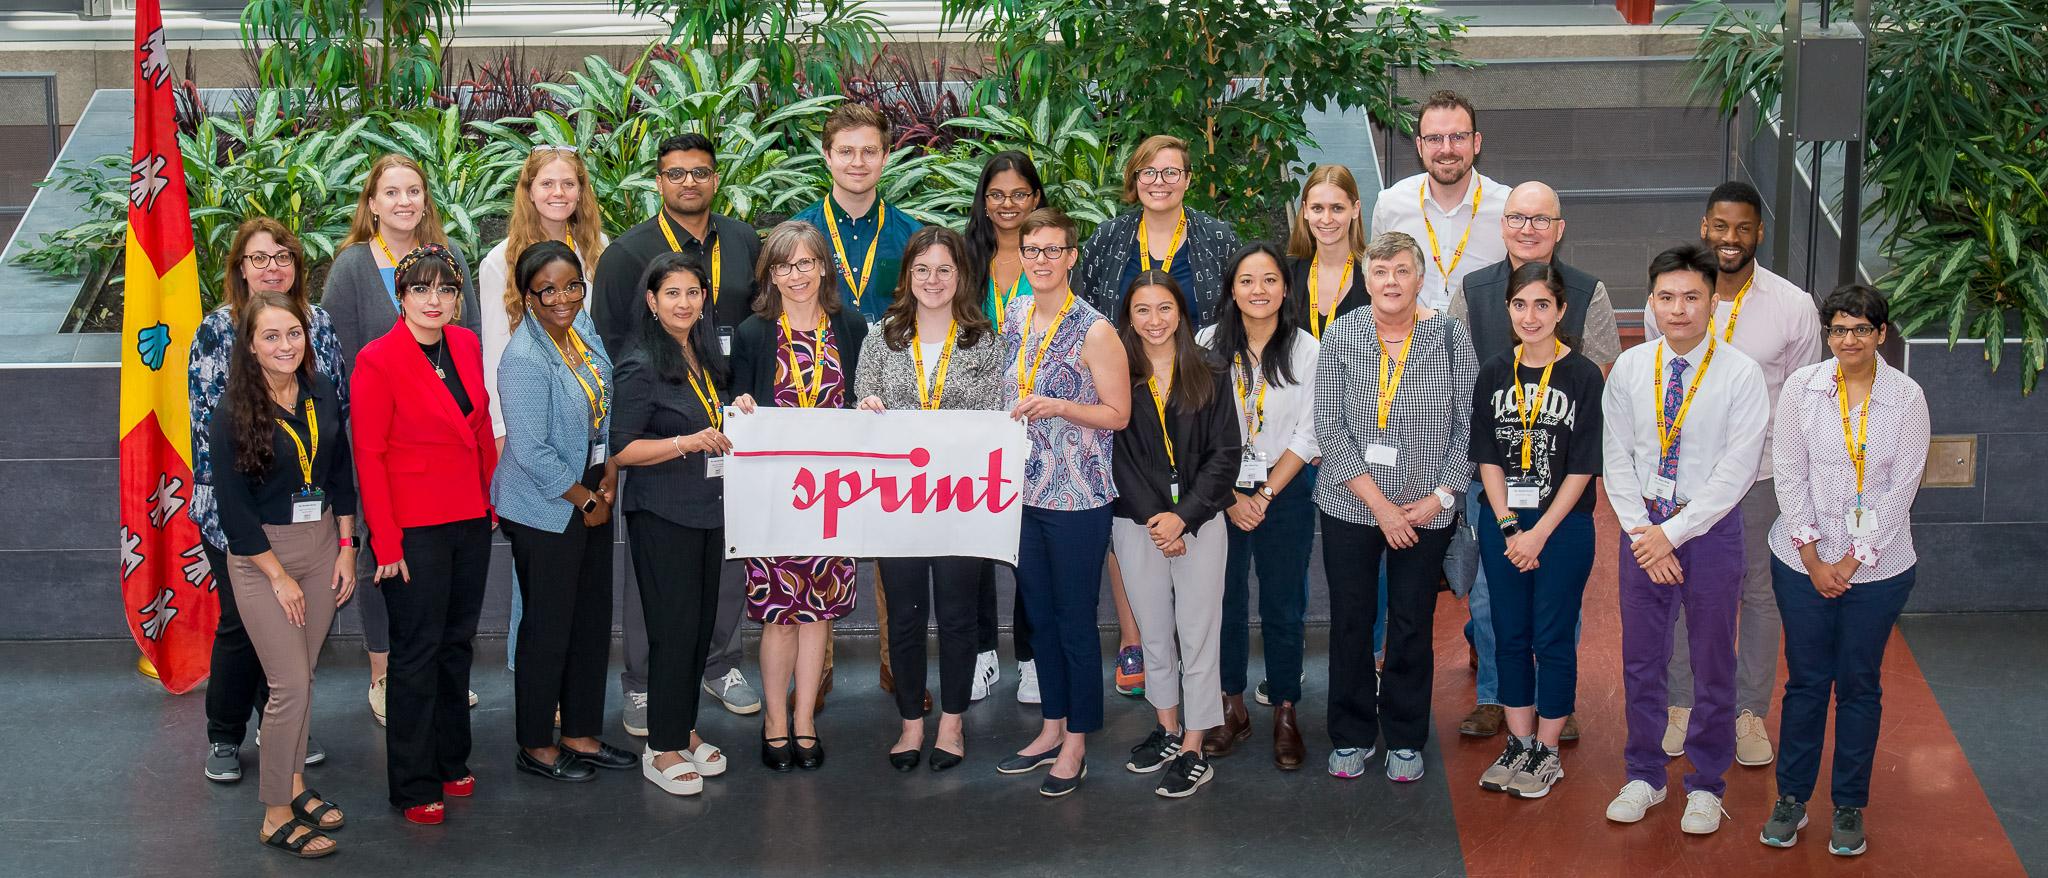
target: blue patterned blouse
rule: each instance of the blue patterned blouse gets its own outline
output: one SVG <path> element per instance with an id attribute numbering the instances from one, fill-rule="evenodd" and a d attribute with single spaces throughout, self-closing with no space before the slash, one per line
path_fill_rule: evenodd
<path id="1" fill-rule="evenodd" d="M 1032 445 L 1025 467 L 1024 501 L 1028 506 L 1057 511 L 1081 511 L 1109 505 L 1117 495 L 1111 472 L 1113 431 L 1088 429 L 1059 417 L 1031 421 L 1026 429 Z M 1070 310 L 1057 328 L 1034 378 L 1034 391 L 1041 395 L 1086 404 L 1101 402 L 1093 377 L 1082 357 L 1083 342 L 1091 326 L 1105 318 L 1076 294 Z M 1001 337 L 1006 358 L 1005 387 L 1009 400 L 1020 398 L 1017 362 L 1032 320 L 1033 296 L 1011 301 Z M 1030 356 L 1035 356 L 1042 336 L 1031 338 Z"/>

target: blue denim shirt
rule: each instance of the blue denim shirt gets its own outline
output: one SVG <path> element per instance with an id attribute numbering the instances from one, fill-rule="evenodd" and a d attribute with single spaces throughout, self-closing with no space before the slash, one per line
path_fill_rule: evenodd
<path id="1" fill-rule="evenodd" d="M 580 382 L 536 319 L 529 314 L 514 331 L 498 367 L 498 393 L 506 429 L 504 448 L 492 481 L 492 502 L 499 516 L 536 529 L 558 532 L 566 530 L 575 507 L 561 496 L 582 479 L 590 462 L 591 445 L 609 436 L 613 383 L 612 364 L 588 311 L 579 311 L 572 326 L 588 348 L 588 367 L 602 383 L 605 415 L 594 429 L 585 384 L 592 376 L 579 368 Z"/>

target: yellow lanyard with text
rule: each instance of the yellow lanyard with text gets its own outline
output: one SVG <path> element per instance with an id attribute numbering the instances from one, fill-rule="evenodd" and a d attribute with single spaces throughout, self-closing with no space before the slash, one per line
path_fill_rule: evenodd
<path id="1" fill-rule="evenodd" d="M 1026 315 L 1027 322 L 1020 332 L 1020 345 L 1017 368 L 1018 384 L 1018 394 L 1020 398 L 1035 392 L 1036 382 L 1046 354 L 1053 339 L 1072 306 L 1073 298 L 1070 290 L 1063 290 L 1061 306 L 1036 347 L 1036 354 L 1027 361 L 1027 352 L 1031 350 L 1030 337 L 1031 330 L 1035 324 L 1035 315 L 1040 297 L 1034 296 Z"/>
<path id="2" fill-rule="evenodd" d="M 379 232 L 372 237 L 386 259 L 395 270 L 399 260 L 393 253 Z M 396 277 L 394 272 L 392 294 L 394 298 L 394 303 L 398 303 L 399 297 L 396 287 Z"/>
<path id="3" fill-rule="evenodd" d="M 592 430 L 601 429 L 607 409 L 606 389 L 603 378 L 596 370 L 589 349 L 573 326 L 568 332 L 574 356 L 558 349 L 558 353 L 563 353 L 565 363 L 584 391 L 592 414 Z M 584 375 L 587 370 L 591 380 L 586 382 Z M 577 360 L 584 366 L 582 370 L 577 369 Z"/>
<path id="4" fill-rule="evenodd" d="M 1381 368 L 1378 377 L 1378 427 L 1382 430 L 1386 429 L 1392 404 L 1404 374 L 1415 328 L 1411 327 L 1410 335 L 1402 340 L 1398 361 L 1386 353 L 1384 341 L 1378 342 L 1382 356 Z"/>
<path id="5" fill-rule="evenodd" d="M 1021 270 L 1017 279 L 1007 292 L 1001 292 L 995 278 L 996 262 L 992 259 L 989 264 L 989 292 L 995 328 L 998 333 L 1002 332 L 1004 317 L 1008 305 L 1025 285 L 1025 278 Z"/>
<path id="6" fill-rule="evenodd" d="M 940 406 L 947 372 L 954 349 L 957 327 L 957 322 L 950 322 L 928 391 L 922 349 L 921 334 L 913 336 L 912 348 L 920 407 L 925 410 L 937 410 Z"/>
<path id="7" fill-rule="evenodd" d="M 710 427 L 715 430 L 722 430 L 722 409 L 718 404 L 718 391 L 709 373 L 704 376 L 703 384 L 700 386 L 697 373 L 693 371 L 688 373 L 688 379 L 694 393 L 704 408 Z M 707 394 L 706 387 L 710 388 Z"/>
<path id="8" fill-rule="evenodd" d="M 1520 376 L 1521 362 L 1524 346 L 1518 344 L 1515 349 L 1515 368 L 1511 379 L 1521 431 L 1520 458 L 1522 474 L 1529 474 L 1532 461 L 1532 432 L 1547 397 L 1549 383 L 1558 358 L 1562 357 L 1564 346 L 1560 340 L 1553 339 L 1555 347 L 1551 361 L 1544 366 L 1534 400 L 1530 400 L 1524 391 Z"/>
<path id="9" fill-rule="evenodd" d="M 1663 342 L 1658 341 L 1652 364 L 1653 370 L 1653 406 L 1656 410 L 1660 457 L 1668 455 L 1679 434 L 1694 398 L 1710 365 L 1718 342 L 1710 334 L 1707 352 L 1686 393 L 1676 415 L 1667 425 L 1662 400 L 1664 393 Z"/>
<path id="10" fill-rule="evenodd" d="M 1329 322 L 1334 319 L 1334 312 L 1327 317 L 1321 314 L 1319 299 L 1319 265 L 1311 258 L 1308 275 L 1308 287 L 1311 310 L 1311 329 L 1316 338 L 1320 338 Z M 1349 278 L 1355 268 L 1355 254 L 1351 254 L 1347 256 L 1338 287 L 1341 293 L 1343 280 Z"/>
<path id="11" fill-rule="evenodd" d="M 1168 247 L 1166 255 L 1161 261 L 1160 270 L 1170 274 L 1173 261 L 1184 239 L 1187 226 L 1187 217 L 1185 209 L 1183 209 Z M 1142 271 L 1152 270 L 1152 261 L 1149 251 L 1149 240 L 1144 219 L 1141 215 L 1138 232 L 1138 248 L 1141 261 L 1140 266 Z"/>
<path id="12" fill-rule="evenodd" d="M 851 272 L 851 268 L 833 210 L 833 205 L 828 202 L 823 209 L 829 236 L 836 254 L 841 273 L 853 295 L 855 308 L 859 308 L 869 281 L 886 221 L 886 206 L 878 197 L 874 206 L 877 218 L 877 227 L 871 240 L 858 279 Z"/>
<path id="13" fill-rule="evenodd" d="M 808 390 L 805 385 L 804 372 L 796 355 L 794 337 L 785 312 L 779 319 L 783 345 L 787 354 L 792 382 L 799 398 L 799 407 L 816 408 L 824 370 L 822 365 L 827 327 L 827 317 L 821 310 L 817 327 Z"/>
<path id="14" fill-rule="evenodd" d="M 1476 222 L 1483 186 L 1481 181 L 1475 174 L 1473 184 L 1472 215 L 1469 219 L 1465 231 L 1458 244 L 1449 267 L 1445 266 L 1440 256 L 1440 245 L 1429 215 L 1427 200 L 1428 186 L 1425 181 L 1418 194 L 1419 208 L 1423 218 L 1430 245 L 1430 254 L 1439 271 L 1444 284 L 1448 288 L 1451 276 L 1458 266 L 1468 243 L 1472 229 Z"/>
<path id="15" fill-rule="evenodd" d="M 309 398 L 304 402 L 304 413 L 308 429 L 308 437 L 304 441 L 284 418 L 275 419 L 279 427 L 283 428 L 296 447 L 298 462 L 304 488 L 309 491 L 313 488 L 313 461 L 319 451 L 319 433 L 316 413 L 313 399 Z M 1861 467 L 1859 461 L 1859 493 Z"/>
<path id="16" fill-rule="evenodd" d="M 1732 302 L 1731 310 L 1723 332 L 1723 340 L 1732 343 L 1732 338 L 1741 310 L 1746 299 L 1746 295 L 1750 290 L 1754 280 L 1754 272 L 1746 281 Z M 1710 320 L 1710 335 L 1713 331 L 1711 318 Z"/>
<path id="17" fill-rule="evenodd" d="M 1168 465 L 1174 480 L 1177 484 L 1177 466 L 1174 447 L 1167 421 L 1166 400 L 1155 377 L 1148 377 L 1147 382 L 1161 428 Z M 1173 502 L 1178 502 L 1176 497 Z"/>
<path id="18" fill-rule="evenodd" d="M 709 262 L 711 293 L 711 300 L 713 305 L 717 304 L 722 283 L 721 242 L 714 239 L 710 251 Z M 670 226 L 665 214 L 657 214 L 658 224 L 673 252 L 682 253 L 682 246 Z"/>
<path id="19" fill-rule="evenodd" d="M 1240 357 L 1235 365 L 1235 384 L 1245 425 L 1245 445 L 1248 451 L 1258 434 L 1264 430 L 1264 400 L 1268 387 L 1261 372 L 1246 357 Z"/>
<path id="20" fill-rule="evenodd" d="M 1836 393 L 1841 413 L 1844 443 L 1856 476 L 1856 510 L 1864 509 L 1864 484 L 1867 454 L 1867 435 L 1870 401 L 1870 395 L 1874 394 L 1875 385 L 1874 381 L 1870 393 L 1866 395 L 1861 405 L 1859 421 L 1853 434 L 1851 430 L 1848 397 L 1848 387 L 1842 368 L 1838 362 L 1836 372 Z"/>

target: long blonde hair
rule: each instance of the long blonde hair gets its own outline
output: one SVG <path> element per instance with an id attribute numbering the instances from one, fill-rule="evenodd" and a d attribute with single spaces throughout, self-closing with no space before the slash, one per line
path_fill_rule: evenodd
<path id="1" fill-rule="evenodd" d="M 337 249 L 338 252 L 356 244 L 370 241 L 379 231 L 378 220 L 370 208 L 371 202 L 384 174 L 394 169 L 410 170 L 419 176 L 423 189 L 424 203 L 420 223 L 415 232 L 415 246 L 430 243 L 447 246 L 448 242 L 439 211 L 426 175 L 421 165 L 409 156 L 396 153 L 389 153 L 379 157 L 371 166 L 358 201 L 348 234 Z"/>
<path id="2" fill-rule="evenodd" d="M 501 296 L 510 326 L 517 327 L 526 312 L 523 294 L 514 281 L 514 267 L 520 253 L 534 243 L 548 239 L 539 214 L 531 199 L 531 186 L 542 169 L 559 160 L 571 166 L 579 186 L 579 201 L 568 221 L 569 233 L 585 273 L 595 267 L 604 247 L 601 214 L 586 166 L 579 154 L 571 149 L 538 145 L 529 155 L 522 166 L 514 191 L 505 251 L 507 284 Z"/>
<path id="3" fill-rule="evenodd" d="M 1309 174 L 1302 188 L 1302 194 L 1292 226 L 1286 254 L 1291 258 L 1312 258 L 1316 251 L 1316 242 L 1307 225 L 1305 208 L 1309 192 L 1315 187 L 1326 183 L 1336 186 L 1355 204 L 1360 204 L 1360 194 L 1354 175 L 1346 166 L 1339 164 L 1325 164 L 1317 167 Z M 1367 246 L 1361 208 L 1352 217 L 1347 234 L 1349 251 L 1355 257 L 1361 255 Z"/>

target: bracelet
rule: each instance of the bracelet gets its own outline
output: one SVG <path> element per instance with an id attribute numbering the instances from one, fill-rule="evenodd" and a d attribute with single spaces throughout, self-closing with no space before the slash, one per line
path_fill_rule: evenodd
<path id="1" fill-rule="evenodd" d="M 680 445 L 680 436 L 671 436 L 671 443 L 677 452 L 679 457 L 687 456 L 687 452 L 682 449 Z"/>
<path id="2" fill-rule="evenodd" d="M 1502 516 L 1497 516 L 1497 524 L 1502 525 L 1514 524 L 1519 527 L 1519 516 L 1512 514 Z"/>

